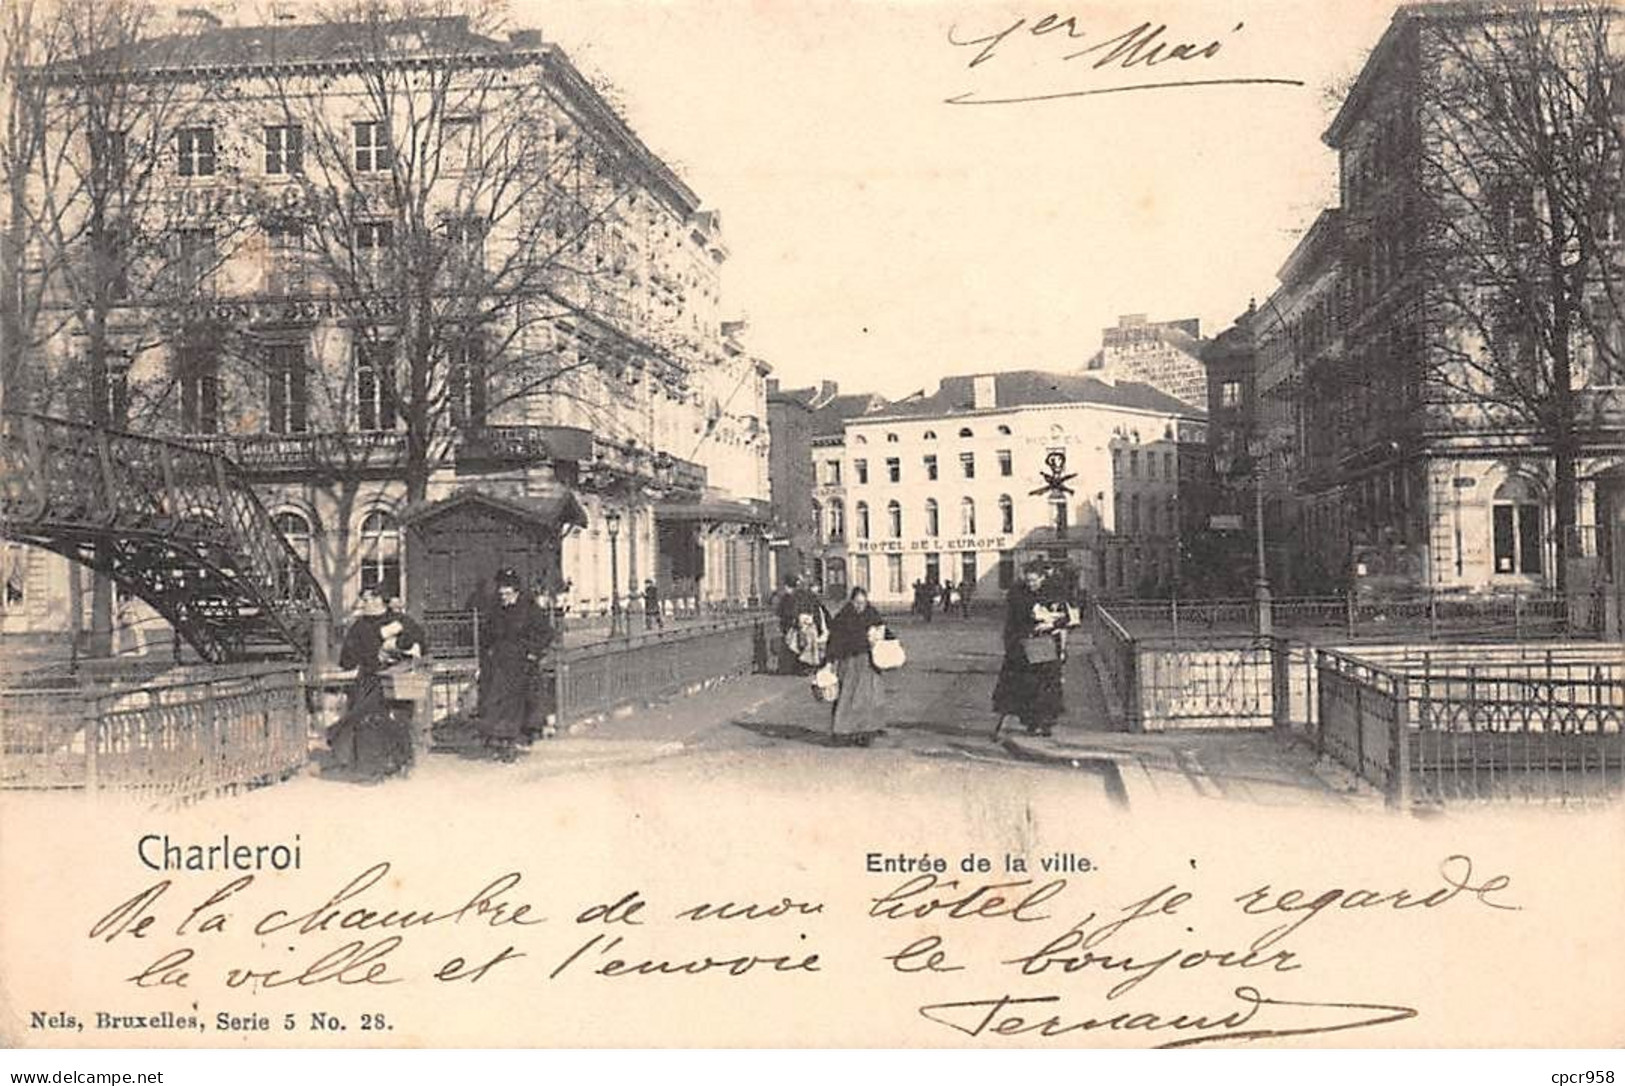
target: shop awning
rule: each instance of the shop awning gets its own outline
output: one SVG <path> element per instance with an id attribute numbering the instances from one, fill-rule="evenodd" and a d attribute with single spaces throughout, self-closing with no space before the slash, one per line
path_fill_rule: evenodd
<path id="1" fill-rule="evenodd" d="M 481 506 L 528 524 L 553 528 L 568 526 L 587 527 L 587 514 L 572 491 L 564 490 L 550 495 L 514 497 L 496 495 L 466 487 L 439 501 L 419 503 L 402 512 L 400 519 L 404 525 L 419 525 L 455 511 L 472 506 Z"/>

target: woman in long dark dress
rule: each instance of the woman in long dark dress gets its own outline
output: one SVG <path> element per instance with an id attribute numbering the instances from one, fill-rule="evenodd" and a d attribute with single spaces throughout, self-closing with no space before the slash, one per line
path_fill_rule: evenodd
<path id="1" fill-rule="evenodd" d="M 504 568 L 495 578 L 496 600 L 480 617 L 480 658 L 478 728 L 483 741 L 504 762 L 516 758 L 516 745 L 537 711 L 533 703 L 537 665 L 553 640 L 552 626 L 535 603 L 521 592 L 521 579 L 514 570 Z"/>
<path id="2" fill-rule="evenodd" d="M 379 780 L 408 768 L 413 760 L 412 738 L 409 724 L 395 713 L 385 695 L 381 671 L 403 657 L 394 635 L 399 625 L 391 620 L 376 592 L 368 589 L 361 594 L 358 617 L 351 624 L 340 649 L 339 666 L 357 672 L 348 691 L 346 714 L 329 730 L 329 744 L 338 767 L 363 778 Z"/>
<path id="3" fill-rule="evenodd" d="M 874 736 L 884 730 L 885 693 L 881 675 L 871 661 L 870 648 L 873 641 L 884 634 L 884 623 L 879 613 L 869 603 L 866 591 L 858 586 L 852 590 L 848 603 L 830 623 L 828 659 L 836 668 L 839 681 L 837 700 L 833 708 L 831 729 L 837 743 L 869 746 Z"/>
<path id="4" fill-rule="evenodd" d="M 1007 716 L 1016 715 L 1030 734 L 1052 736 L 1056 722 L 1064 711 L 1061 627 L 1065 624 L 1063 607 L 1060 619 L 1042 596 L 1043 570 L 1035 566 L 1026 569 L 1023 580 L 1009 590 L 1003 634 L 1004 658 L 993 695 L 993 707 L 1001 721 Z M 1047 636 L 1055 641 L 1055 659 L 1034 663 L 1028 658 L 1027 639 Z"/>

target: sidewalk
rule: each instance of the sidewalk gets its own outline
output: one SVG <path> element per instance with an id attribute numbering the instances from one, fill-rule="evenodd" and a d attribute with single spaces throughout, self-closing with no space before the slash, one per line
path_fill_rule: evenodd
<path id="1" fill-rule="evenodd" d="M 1320 764 L 1314 751 L 1296 739 L 1269 729 L 1214 728 L 1142 733 L 1114 732 L 1106 710 L 1105 697 L 1090 654 L 1086 650 L 1075 657 L 1081 666 L 1068 666 L 1067 713 L 1052 738 L 1039 738 L 1006 727 L 1003 748 L 1018 758 L 1054 765 L 1098 771 L 1105 765 L 1115 767 L 1129 796 L 1191 797 L 1240 800 L 1263 805 L 1291 805 L 1313 802 L 1365 806 L 1382 800 L 1344 773 Z"/>

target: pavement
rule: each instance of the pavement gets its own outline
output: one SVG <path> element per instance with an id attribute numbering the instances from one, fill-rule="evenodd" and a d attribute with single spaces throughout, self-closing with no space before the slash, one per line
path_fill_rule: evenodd
<path id="1" fill-rule="evenodd" d="M 912 783 L 941 774 L 1005 774 L 1013 786 L 1036 775 L 1068 777 L 1079 792 L 1121 806 L 1195 799 L 1274 805 L 1318 803 L 1340 806 L 1381 802 L 1319 763 L 1308 746 L 1269 730 L 1217 729 L 1134 735 L 1113 729 L 1088 643 L 1079 638 L 1068 660 L 1065 681 L 1067 712 L 1050 739 L 1025 735 L 1013 721 L 996 737 L 991 692 L 1001 660 L 998 622 L 985 616 L 892 620 L 910 655 L 907 666 L 886 676 L 889 729 L 871 749 L 836 748 L 829 736 L 829 707 L 813 699 L 805 678 L 754 674 L 720 681 L 692 695 L 614 715 L 597 724 L 534 743 L 513 764 L 499 764 L 473 744 L 425 755 L 407 778 L 375 787 L 407 790 L 422 782 L 481 790 L 500 780 L 520 784 L 568 774 L 738 776 L 758 773 L 810 784 L 832 774 Z"/>

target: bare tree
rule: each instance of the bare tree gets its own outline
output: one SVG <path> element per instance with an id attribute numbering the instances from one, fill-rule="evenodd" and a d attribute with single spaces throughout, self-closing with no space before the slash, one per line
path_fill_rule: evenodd
<path id="1" fill-rule="evenodd" d="M 559 97 L 559 81 L 580 78 L 538 46 L 507 41 L 499 8 L 455 0 L 355 0 L 325 10 L 323 27 L 344 43 L 342 76 L 273 67 L 270 76 L 279 117 L 266 123 L 299 141 L 299 166 L 285 180 L 301 194 L 275 224 L 315 291 L 329 300 L 355 335 L 355 364 L 321 372 L 330 405 L 353 405 L 360 429 L 402 431 L 401 471 L 410 501 L 420 500 L 455 434 L 476 429 L 506 407 L 542 393 L 599 411 L 618 386 L 597 378 L 637 369 L 681 396 L 688 368 L 677 360 L 678 343 L 650 339 L 636 264 L 619 227 L 647 197 L 649 164 L 601 136 L 622 123 L 609 111 L 578 117 L 590 94 L 567 105 Z M 334 109 L 333 90 L 346 94 L 345 109 Z"/>
<path id="2" fill-rule="evenodd" d="M 246 218 L 223 205 L 200 210 L 176 197 L 173 173 L 208 177 L 230 169 L 205 122 L 220 101 L 225 85 L 209 80 L 153 79 L 152 72 L 185 65 L 195 33 L 163 26 L 154 8 L 141 0 L 63 0 L 47 13 L 31 8 L 13 16 L 12 29 L 32 41 L 11 73 L 15 89 L 6 152 L 12 211 L 7 249 L 7 383 L 14 393 L 8 403 L 119 428 L 166 410 L 185 382 L 173 366 L 137 400 L 128 374 L 148 357 L 163 358 L 177 327 L 176 311 L 206 293 L 245 228 Z M 92 630 L 104 642 L 111 629 L 111 585 L 99 575 L 93 589 Z"/>
<path id="3" fill-rule="evenodd" d="M 1583 449 L 1611 426 L 1617 434 L 1622 406 L 1603 386 L 1625 382 L 1619 326 L 1625 282 L 1621 125 L 1625 107 L 1619 14 L 1606 2 L 1584 2 L 1554 6 L 1518 3 L 1479 6 L 1431 19 L 1421 36 L 1415 149 L 1422 159 L 1421 202 L 1393 221 L 1412 234 L 1427 286 L 1420 308 L 1430 367 L 1424 377 L 1441 394 L 1438 409 L 1455 426 L 1524 431 L 1553 457 L 1557 587 L 1563 589 L 1577 521 L 1576 466 Z"/>

